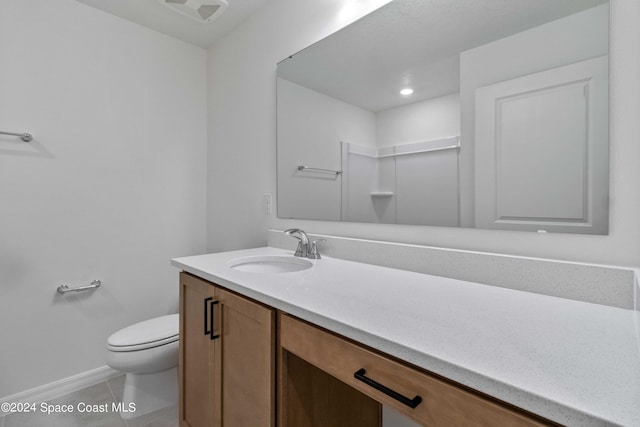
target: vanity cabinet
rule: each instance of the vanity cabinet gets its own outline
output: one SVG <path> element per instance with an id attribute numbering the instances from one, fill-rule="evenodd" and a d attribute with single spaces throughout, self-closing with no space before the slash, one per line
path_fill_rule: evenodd
<path id="1" fill-rule="evenodd" d="M 450 427 L 455 426 L 544 426 L 555 425 L 533 415 L 528 414 L 402 362 L 287 315 L 279 313 L 279 356 L 281 368 L 279 378 L 279 427 L 343 426 L 356 425 L 360 427 L 379 426 L 379 405 L 367 404 L 367 399 L 390 406 L 422 425 Z M 343 395 L 342 399 L 355 399 L 342 405 L 360 412 L 361 422 L 354 424 L 343 418 L 333 424 L 314 419 L 313 415 L 320 412 L 316 409 L 323 399 L 332 399 L 335 393 L 318 391 L 301 396 L 297 394 L 298 384 L 311 384 L 316 375 L 315 368 L 332 376 L 359 394 Z M 338 417 L 344 417 L 345 413 L 338 411 Z M 310 369 L 306 364 L 313 365 L 315 369 Z M 324 406 L 331 409 L 331 403 Z M 346 417 L 355 416 L 353 412 Z"/>
<path id="2" fill-rule="evenodd" d="M 179 366 L 179 418 L 181 427 L 232 427 L 239 426 L 266 427 L 275 425 L 274 409 L 275 401 L 275 311 L 206 281 L 186 273 L 180 273 L 180 335 Z"/>
<path id="3" fill-rule="evenodd" d="M 557 425 L 548 421 L 336 334 L 186 273 L 180 273 L 180 351 L 179 370 L 181 427 L 263 427 L 342 427 L 382 427 L 382 405 L 388 405 L 422 425 L 450 427 L 461 426 L 496 426 L 527 427 Z"/>

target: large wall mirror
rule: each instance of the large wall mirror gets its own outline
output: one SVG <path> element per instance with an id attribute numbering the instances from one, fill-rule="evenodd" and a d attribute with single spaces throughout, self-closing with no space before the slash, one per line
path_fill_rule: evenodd
<path id="1" fill-rule="evenodd" d="M 595 234 L 608 234 L 608 80 L 609 2 L 598 0 L 395 0 L 347 27 L 277 64 L 277 141 L 278 217 L 287 218 Z"/>

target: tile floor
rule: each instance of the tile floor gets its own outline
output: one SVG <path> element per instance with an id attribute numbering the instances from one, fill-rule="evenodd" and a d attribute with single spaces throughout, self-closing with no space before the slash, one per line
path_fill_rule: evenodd
<path id="1" fill-rule="evenodd" d="M 124 384 L 124 375 L 46 402 L 52 405 L 73 405 L 74 410 L 80 402 L 89 405 L 106 404 L 110 412 L 96 413 L 81 413 L 76 410 L 72 413 L 57 413 L 49 414 L 40 411 L 40 403 L 36 404 L 36 413 L 13 413 L 0 418 L 0 427 L 178 427 L 178 408 L 172 408 L 168 410 L 142 417 L 138 420 L 126 422 L 122 420 L 117 412 L 111 412 L 111 403 L 121 401 Z"/>

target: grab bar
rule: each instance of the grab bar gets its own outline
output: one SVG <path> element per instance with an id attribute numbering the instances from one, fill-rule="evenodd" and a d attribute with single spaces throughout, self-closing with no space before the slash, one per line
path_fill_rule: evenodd
<path id="1" fill-rule="evenodd" d="M 303 165 L 298 165 L 297 168 L 298 171 L 307 170 L 335 173 L 337 175 L 341 174 L 344 172 L 341 170 L 335 170 L 316 168 L 310 167 Z"/>
<path id="2" fill-rule="evenodd" d="M 31 134 L 27 133 L 17 133 L 0 131 L 0 134 L 15 136 L 17 136 L 21 138 L 24 142 L 30 142 L 33 138 L 33 136 Z"/>
<path id="3" fill-rule="evenodd" d="M 74 288 L 70 288 L 68 285 L 64 284 L 60 285 L 57 289 L 58 294 L 64 294 L 70 292 L 76 292 L 93 289 L 97 288 L 101 286 L 101 281 L 99 280 L 93 280 L 90 285 L 83 286 Z"/>

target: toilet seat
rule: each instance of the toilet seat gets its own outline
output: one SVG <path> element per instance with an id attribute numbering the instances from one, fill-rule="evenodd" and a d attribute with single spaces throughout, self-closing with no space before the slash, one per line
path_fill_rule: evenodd
<path id="1" fill-rule="evenodd" d="M 118 352 L 127 352 L 144 350 L 173 343 L 179 340 L 179 323 L 178 314 L 171 314 L 140 322 L 122 329 L 112 334 L 107 341 L 107 347 L 109 351 Z"/>

